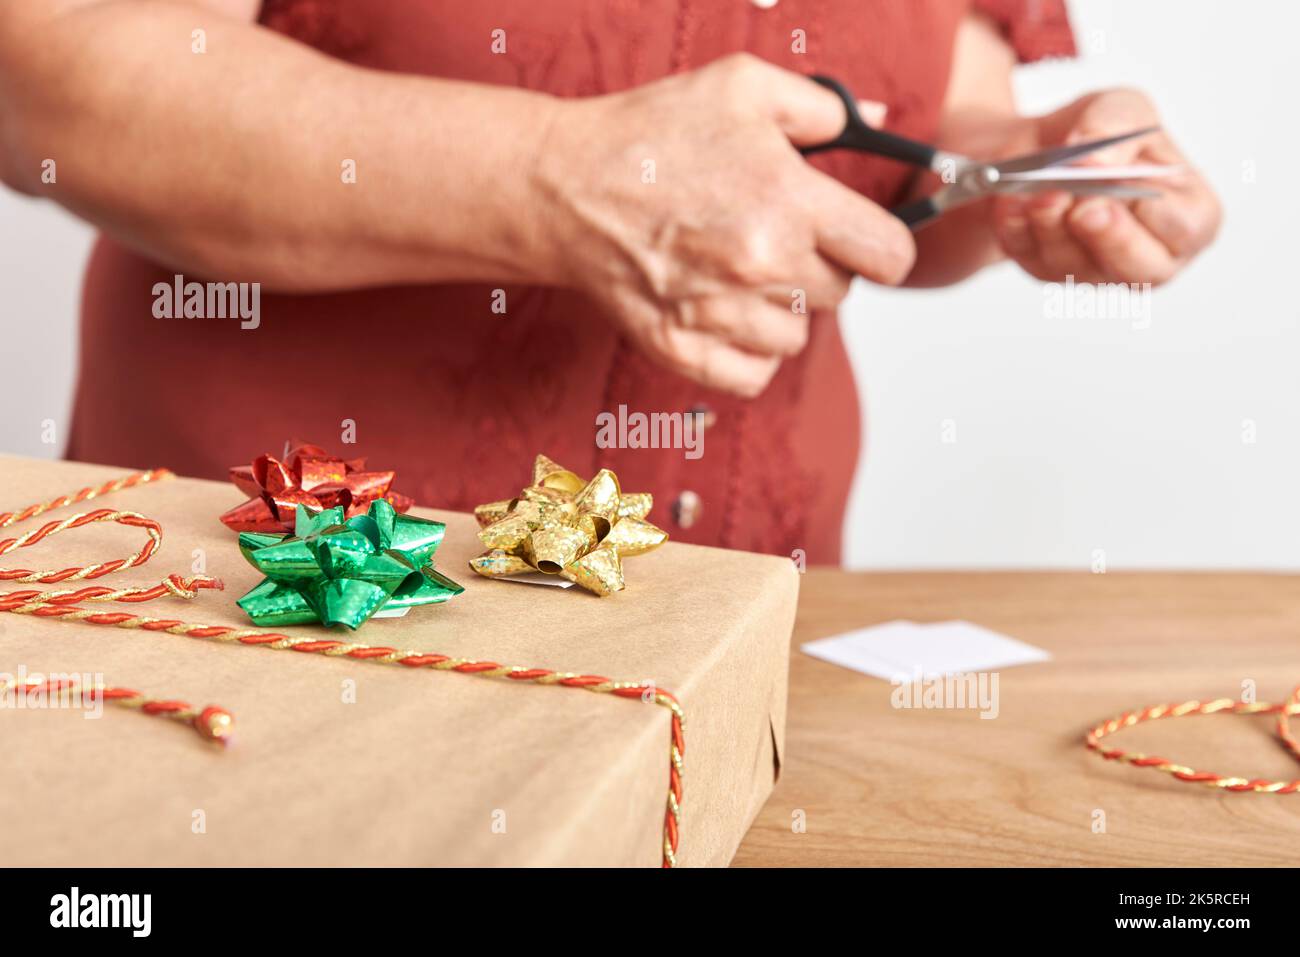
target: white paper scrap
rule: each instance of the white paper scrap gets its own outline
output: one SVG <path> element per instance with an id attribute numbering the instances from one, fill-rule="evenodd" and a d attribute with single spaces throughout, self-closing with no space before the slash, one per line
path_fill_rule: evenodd
<path id="1" fill-rule="evenodd" d="M 1048 652 L 978 625 L 964 621 L 926 623 L 893 621 L 805 643 L 801 647 L 804 653 L 831 663 L 890 681 L 908 682 L 922 678 L 990 671 L 1022 664 L 1051 660 Z"/>
<path id="2" fill-rule="evenodd" d="M 565 588 L 572 587 L 575 583 L 560 576 L 538 572 L 530 572 L 516 575 L 504 576 L 497 576 L 495 580 L 508 581 L 539 585 L 547 585 Z"/>

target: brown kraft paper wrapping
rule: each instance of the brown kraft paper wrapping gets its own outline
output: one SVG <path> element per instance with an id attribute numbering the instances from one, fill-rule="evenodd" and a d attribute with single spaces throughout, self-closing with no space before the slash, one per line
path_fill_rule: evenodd
<path id="1" fill-rule="evenodd" d="M 92 673 L 108 684 L 228 709 L 236 719 L 235 743 L 223 751 L 180 726 L 108 706 L 97 721 L 78 710 L 0 710 L 0 728 L 13 776 L 0 797 L 7 860 L 14 865 L 534 865 L 659 866 L 668 783 L 669 712 L 662 707 L 603 694 L 84 624 L 0 613 L 0 673 Z M 788 655 L 799 577 L 788 559 L 671 543 L 629 564 L 627 591 L 604 599 L 573 589 L 487 580 L 467 568 L 481 548 L 472 516 L 415 508 L 412 513 L 448 523 L 435 565 L 467 589 L 455 602 L 413 609 L 405 618 L 371 620 L 355 636 L 366 644 L 649 682 L 675 694 L 685 711 L 684 793 L 678 863 L 685 866 L 726 865 L 772 787 L 783 749 Z M 99 580 L 113 587 L 155 584 L 168 573 L 190 574 L 197 562 L 227 586 L 189 601 L 169 598 L 134 606 L 97 606 L 196 623 L 250 627 L 234 601 L 260 579 L 217 517 L 243 498 L 232 485 L 178 478 L 61 509 L 4 530 L 5 539 L 97 507 L 137 511 L 163 524 L 163 546 L 149 563 Z M 119 477 L 134 469 L 0 457 L 0 510 L 14 510 Z M 0 568 L 57 568 L 128 556 L 145 541 L 142 531 L 104 523 L 55 536 L 0 558 Z M 0 582 L 0 593 L 30 586 Z"/>

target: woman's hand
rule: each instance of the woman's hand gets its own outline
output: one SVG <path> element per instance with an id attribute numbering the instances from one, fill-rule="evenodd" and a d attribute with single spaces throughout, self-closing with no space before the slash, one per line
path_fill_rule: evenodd
<path id="1" fill-rule="evenodd" d="M 1077 282 L 1166 283 L 1214 238 L 1222 218 L 1219 202 L 1205 179 L 1189 168 L 1186 172 L 1152 182 L 1161 197 L 1125 202 L 1105 197 L 1076 197 L 1064 192 L 1049 192 L 1030 197 L 1002 196 L 993 203 L 993 228 L 1003 251 L 1037 279 L 1059 281 L 1072 274 Z M 1060 111 L 1033 121 L 1038 148 L 1106 137 L 1161 123 L 1156 110 L 1146 95 L 1128 89 L 1090 94 Z M 1167 134 L 1160 131 L 1092 154 L 1085 162 L 1107 165 L 1141 163 L 1182 166 L 1188 162 Z"/>
<path id="2" fill-rule="evenodd" d="M 835 308 L 846 294 L 853 273 L 890 285 L 901 282 L 911 268 L 915 249 L 908 229 L 879 206 L 807 164 L 796 147 L 834 138 L 844 126 L 843 106 L 832 93 L 804 78 L 743 54 L 621 94 L 558 103 L 537 167 L 544 221 L 554 246 L 552 276 L 596 299 L 634 343 L 666 367 L 706 385 L 745 396 L 759 394 L 785 358 L 800 352 L 807 340 L 810 311 Z"/>

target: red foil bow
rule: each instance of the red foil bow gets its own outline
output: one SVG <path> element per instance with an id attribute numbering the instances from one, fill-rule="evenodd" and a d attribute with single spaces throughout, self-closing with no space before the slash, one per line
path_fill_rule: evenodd
<path id="1" fill-rule="evenodd" d="M 405 512 L 414 504 L 411 498 L 389 490 L 396 474 L 392 471 L 364 471 L 365 459 L 343 460 L 316 446 L 303 444 L 290 449 L 285 463 L 268 454 L 261 455 L 249 466 L 231 467 L 230 478 L 251 499 L 221 515 L 221 521 L 235 531 L 294 533 L 297 505 L 306 505 L 313 509 L 343 508 L 347 518 L 366 513 L 371 502 L 385 498 L 399 514 Z"/>

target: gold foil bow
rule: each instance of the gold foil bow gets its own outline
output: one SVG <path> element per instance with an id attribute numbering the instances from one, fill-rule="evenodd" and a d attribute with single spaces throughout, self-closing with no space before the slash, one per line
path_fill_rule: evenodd
<path id="1" fill-rule="evenodd" d="M 622 493 L 615 473 L 604 468 L 588 482 L 539 453 L 535 461 L 533 483 L 515 499 L 479 505 L 474 511 L 481 528 L 479 536 L 489 552 L 469 562 L 474 571 L 486 577 L 501 577 L 537 572 L 558 575 L 604 597 L 625 588 L 621 558 L 648 552 L 668 539 L 667 533 L 645 520 L 654 503 L 650 493 Z"/>

